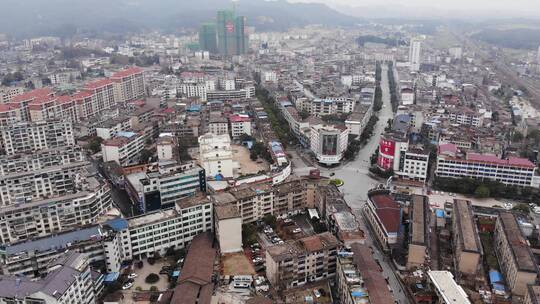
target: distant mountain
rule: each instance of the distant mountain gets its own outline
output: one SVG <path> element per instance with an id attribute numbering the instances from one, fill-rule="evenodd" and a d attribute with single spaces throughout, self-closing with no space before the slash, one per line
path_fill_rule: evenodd
<path id="1" fill-rule="evenodd" d="M 29 36 L 52 34 L 66 34 L 66 26 L 86 29 L 93 31 L 125 32 L 146 29 L 160 29 L 173 31 L 182 28 L 195 28 L 202 22 L 215 20 L 217 9 L 233 8 L 231 1 L 225 0 L 23 0 L 0 0 L 0 32 L 22 37 Z M 323 4 L 309 3 L 290 3 L 284 0 L 271 1 L 259 0 L 244 0 L 237 3 L 237 14 L 248 17 L 248 24 L 256 27 L 260 30 L 284 30 L 293 26 L 302 26 L 310 24 L 322 24 L 332 26 L 346 26 L 355 24 L 359 19 L 338 12 Z"/>
<path id="2" fill-rule="evenodd" d="M 485 29 L 472 36 L 472 37 L 480 40 L 500 47 L 520 49 L 537 49 L 540 44 L 540 29 L 528 28 L 516 28 L 514 29 L 501 30 L 493 29 Z"/>

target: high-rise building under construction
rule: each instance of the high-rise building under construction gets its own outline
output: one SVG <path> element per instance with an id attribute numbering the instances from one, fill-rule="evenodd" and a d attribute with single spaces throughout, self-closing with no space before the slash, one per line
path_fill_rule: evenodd
<path id="1" fill-rule="evenodd" d="M 199 44 L 201 49 L 205 51 L 208 51 L 212 53 L 217 53 L 217 38 L 216 25 L 212 23 L 206 23 L 201 25 L 199 32 Z"/>
<path id="2" fill-rule="evenodd" d="M 234 11 L 230 10 L 220 10 L 217 14 L 217 42 L 219 54 L 226 56 L 245 54 L 247 52 L 248 38 L 245 27 L 246 23 L 246 18 L 242 16 L 236 17 Z"/>

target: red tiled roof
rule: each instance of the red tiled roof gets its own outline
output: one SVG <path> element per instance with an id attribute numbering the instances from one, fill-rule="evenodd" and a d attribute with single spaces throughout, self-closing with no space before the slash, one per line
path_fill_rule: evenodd
<path id="1" fill-rule="evenodd" d="M 72 97 L 72 98 L 77 100 L 78 99 L 82 99 L 87 98 L 92 96 L 92 94 L 86 91 L 82 91 L 75 93 Z"/>
<path id="2" fill-rule="evenodd" d="M 114 83 L 113 82 L 111 79 L 107 78 L 102 78 L 104 79 L 100 79 L 90 82 L 85 85 L 85 88 L 88 89 L 92 90 L 103 87 Z"/>
<path id="3" fill-rule="evenodd" d="M 0 104 L 0 112 L 7 112 L 20 108 L 20 105 L 16 104 Z"/>
<path id="4" fill-rule="evenodd" d="M 57 101 L 62 104 L 71 102 L 72 101 L 72 97 L 67 95 L 57 96 Z"/>
<path id="5" fill-rule="evenodd" d="M 389 233 L 394 232 L 398 232 L 399 230 L 401 216 L 400 207 L 398 203 L 396 203 L 392 197 L 386 194 L 377 194 L 370 197 L 370 199 L 373 203 L 376 209 L 376 213 L 384 226 Z"/>
<path id="6" fill-rule="evenodd" d="M 113 79 L 117 79 L 133 75 L 138 74 L 143 72 L 143 69 L 142 69 L 138 67 L 133 67 L 123 70 L 119 71 L 115 73 L 110 77 Z"/>
<path id="7" fill-rule="evenodd" d="M 53 91 L 50 88 L 46 87 L 47 88 L 42 88 L 33 90 L 14 97 L 11 102 L 15 103 L 19 103 L 23 101 L 33 100 L 34 99 L 39 98 L 43 98 L 45 97 L 54 95 Z"/>
<path id="8" fill-rule="evenodd" d="M 515 157 L 511 157 L 507 160 L 505 159 L 501 159 L 495 155 L 491 154 L 487 154 L 467 153 L 466 160 L 480 162 L 490 163 L 502 165 L 516 166 L 525 167 L 535 167 L 535 165 L 527 159 Z"/>
<path id="9" fill-rule="evenodd" d="M 449 143 L 447 144 L 442 144 L 438 146 L 438 152 L 439 154 L 452 153 L 454 154 L 457 153 L 458 149 L 456 145 L 454 144 Z"/>
<path id="10" fill-rule="evenodd" d="M 228 117 L 231 122 L 249 122 L 250 120 L 250 118 L 246 116 L 236 115 L 232 115 Z"/>

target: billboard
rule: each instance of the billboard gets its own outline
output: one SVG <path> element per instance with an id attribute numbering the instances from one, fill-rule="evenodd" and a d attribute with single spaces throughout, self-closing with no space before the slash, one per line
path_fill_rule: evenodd
<path id="1" fill-rule="evenodd" d="M 380 139 L 379 148 L 379 153 L 387 156 L 394 157 L 395 154 L 396 144 L 394 140 L 389 140 L 382 138 Z"/>

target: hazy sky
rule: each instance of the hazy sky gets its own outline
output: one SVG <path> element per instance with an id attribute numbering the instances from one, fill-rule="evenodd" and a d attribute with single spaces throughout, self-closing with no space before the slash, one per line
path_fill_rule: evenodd
<path id="1" fill-rule="evenodd" d="M 440 11 L 447 10 L 456 11 L 499 12 L 520 12 L 524 15 L 533 17 L 540 12 L 540 0 L 288 0 L 291 2 L 316 2 L 325 3 L 333 7 L 346 5 L 347 6 L 355 6 L 359 7 L 370 6 L 390 7 L 394 6 L 411 7 L 433 8 Z"/>

